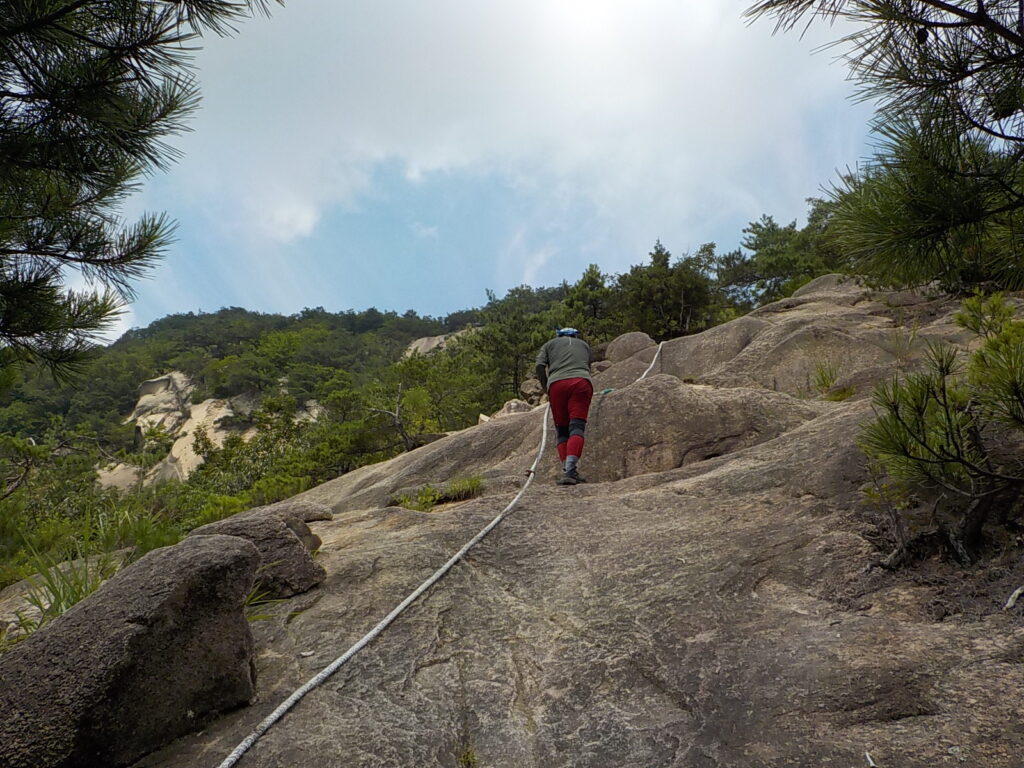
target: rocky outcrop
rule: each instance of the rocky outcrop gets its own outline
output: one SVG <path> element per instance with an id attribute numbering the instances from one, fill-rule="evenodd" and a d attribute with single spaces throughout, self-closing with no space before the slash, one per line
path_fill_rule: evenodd
<path id="1" fill-rule="evenodd" d="M 459 331 L 435 336 L 419 338 L 410 343 L 402 355 L 406 358 L 416 354 L 424 355 L 443 350 L 453 340 L 473 331 L 475 329 L 470 328 Z"/>
<path id="2" fill-rule="evenodd" d="M 255 428 L 240 428 L 227 426 L 234 417 L 250 415 L 258 406 L 260 397 L 249 392 L 229 398 L 209 398 L 197 403 L 190 403 L 194 386 L 186 374 L 173 370 L 170 374 L 144 382 L 139 389 L 140 395 L 138 403 L 124 423 L 136 425 L 136 449 L 142 450 L 146 442 L 146 435 L 154 428 L 172 439 L 167 455 L 147 470 L 124 463 L 114 464 L 97 469 L 99 486 L 126 489 L 140 483 L 147 484 L 168 480 L 186 480 L 204 461 L 194 450 L 195 435 L 202 429 L 215 447 L 221 447 L 229 435 L 238 434 L 248 441 L 255 433 Z M 296 422 L 315 421 L 323 414 L 323 407 L 314 400 L 307 400 L 294 416 Z"/>
<path id="3" fill-rule="evenodd" d="M 252 584 L 259 557 L 254 545 L 237 537 L 196 536 L 177 545 L 151 552 L 110 579 L 93 595 L 0 657 L 0 764 L 14 768 L 85 768 L 124 766 L 168 741 L 202 726 L 212 714 L 247 703 L 254 693 L 253 640 L 241 606 Z"/>
<path id="4" fill-rule="evenodd" d="M 629 358 L 643 350 L 656 346 L 656 342 L 648 335 L 642 332 L 629 332 L 618 337 L 608 344 L 605 354 L 605 359 L 613 363 L 620 362 Z"/>
<path id="5" fill-rule="evenodd" d="M 532 405 L 537 405 L 541 403 L 545 396 L 545 391 L 539 380 L 531 377 L 523 381 L 520 386 L 519 391 L 528 404 Z"/>
<path id="6" fill-rule="evenodd" d="M 854 440 L 871 413 L 870 384 L 913 366 L 926 339 L 963 340 L 950 318 L 956 303 L 915 294 L 878 294 L 834 276 L 816 280 L 792 297 L 705 333 L 666 342 L 647 380 L 634 381 L 653 361 L 657 347 L 642 340 L 598 375 L 582 470 L 591 482 L 569 488 L 553 485 L 559 471 L 550 440 L 536 480 L 511 516 L 386 631 L 273 729 L 244 758 L 252 768 L 309 763 L 363 767 L 424 765 L 535 768 L 644 766 L 648 768 L 812 768 L 874 764 L 915 768 L 954 765 L 1017 768 L 1024 745 L 1020 706 L 1024 689 L 1024 605 L 1002 612 L 1005 595 L 1024 580 L 1020 558 L 1000 566 L 1000 600 L 984 593 L 985 581 L 970 582 L 971 600 L 935 619 L 950 583 L 974 577 L 936 569 L 928 579 L 873 570 L 881 530 L 859 501 L 869 475 Z M 363 468 L 302 494 L 301 499 L 330 506 L 334 520 L 313 523 L 327 577 L 313 601 L 304 596 L 281 603 L 277 621 L 259 622 L 261 700 L 141 761 L 140 768 L 184 768 L 222 758 L 275 705 L 359 638 L 508 503 L 522 484 L 541 438 L 545 408 L 491 420 L 384 463 Z M 388 506 L 391 491 L 484 475 L 485 496 L 431 513 Z M 846 382 L 856 391 L 841 402 L 826 401 L 809 382 L 822 361 L 836 362 L 836 386 Z"/>
<path id="7" fill-rule="evenodd" d="M 176 432 L 186 417 L 191 394 L 195 387 L 187 375 L 179 371 L 173 371 L 162 376 L 143 382 L 138 389 L 139 398 L 135 407 L 125 422 L 136 425 L 137 443 L 148 429 L 158 428 L 168 433 Z"/>
<path id="8" fill-rule="evenodd" d="M 636 379 L 658 355 L 652 373 L 666 373 L 684 380 L 723 388 L 740 387 L 765 388 L 801 397 L 816 396 L 819 373 L 827 370 L 835 388 L 847 390 L 853 398 L 869 398 L 874 383 L 912 365 L 930 340 L 964 344 L 970 335 L 955 326 L 953 317 L 959 305 L 947 299 L 934 299 L 925 294 L 883 294 L 870 291 L 852 279 L 831 275 L 816 279 L 786 299 L 763 306 L 748 315 L 698 334 L 670 340 L 658 351 L 650 346 L 617 363 L 597 376 L 597 388 L 623 386 Z"/>
<path id="9" fill-rule="evenodd" d="M 253 543 L 259 551 L 260 563 L 257 573 L 259 588 L 265 597 L 274 599 L 289 597 L 306 592 L 322 582 L 326 575 L 323 567 L 313 559 L 312 553 L 319 549 L 322 541 L 309 529 L 308 522 L 332 519 L 329 509 L 322 505 L 294 500 L 252 509 L 223 520 L 196 528 L 189 536 L 227 535 L 240 537 Z"/>

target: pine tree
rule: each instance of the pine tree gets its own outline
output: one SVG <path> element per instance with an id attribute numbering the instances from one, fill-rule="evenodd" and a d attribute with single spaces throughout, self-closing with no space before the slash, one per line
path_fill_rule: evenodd
<path id="1" fill-rule="evenodd" d="M 649 255 L 650 265 L 634 265 L 629 272 L 619 276 L 616 287 L 617 316 L 623 328 L 646 332 L 655 339 L 662 340 L 700 330 L 705 326 L 712 301 L 710 278 L 699 271 L 688 257 L 671 264 L 671 252 L 658 240 Z"/>
<path id="2" fill-rule="evenodd" d="M 886 285 L 909 285 L 938 280 L 948 289 L 961 290 L 983 282 L 1013 288 L 1024 286 L 1024 269 L 1021 265 L 1024 187 L 1020 169 L 1024 148 L 1024 4 L 1020 0 L 827 0 L 761 0 L 748 10 L 750 17 L 774 16 L 778 29 L 790 29 L 803 21 L 847 19 L 855 30 L 839 42 L 850 46 L 845 58 L 860 89 L 858 96 L 879 105 L 874 127 L 880 137 L 879 153 L 860 172 L 842 179 L 833 193 L 838 204 L 833 219 L 837 245 L 852 256 L 855 268 L 871 273 Z"/>
<path id="3" fill-rule="evenodd" d="M 264 0 L 5 0 L 0 7 L 0 379 L 10 380 L 12 368 L 30 361 L 46 364 L 59 376 L 77 372 L 97 333 L 110 325 L 132 293 L 131 282 L 152 267 L 171 241 L 173 227 L 166 215 L 150 213 L 127 225 L 116 212 L 142 176 L 166 168 L 177 153 L 163 141 L 180 130 L 198 102 L 198 93 L 190 68 L 190 43 L 203 32 L 230 33 L 233 22 L 269 6 Z M 68 287 L 68 279 L 76 272 L 91 286 L 80 290 Z"/>

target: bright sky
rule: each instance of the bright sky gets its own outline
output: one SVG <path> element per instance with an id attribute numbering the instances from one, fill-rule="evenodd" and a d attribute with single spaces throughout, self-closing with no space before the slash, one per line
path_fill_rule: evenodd
<path id="1" fill-rule="evenodd" d="M 738 246 L 743 226 L 764 213 L 803 224 L 807 198 L 864 155 L 869 107 L 848 101 L 853 88 L 831 51 L 811 53 L 816 46 L 839 35 L 835 28 L 773 36 L 770 20 L 749 26 L 741 15 L 749 2 L 660 0 L 292 0 L 271 18 L 246 21 L 233 39 L 209 38 L 197 59 L 204 101 L 190 132 L 172 142 L 186 154 L 169 172 L 150 179 L 125 212 L 165 211 L 178 221 L 178 241 L 150 279 L 141 282 L 127 325 L 142 326 L 169 313 L 236 307 L 293 314 L 303 307 L 409 309 L 438 316 L 485 303 L 485 288 L 503 293 L 521 282 L 537 286 L 576 280 L 590 262 L 613 274 L 643 262 L 657 238 L 677 256 L 714 240 L 724 251 Z"/>

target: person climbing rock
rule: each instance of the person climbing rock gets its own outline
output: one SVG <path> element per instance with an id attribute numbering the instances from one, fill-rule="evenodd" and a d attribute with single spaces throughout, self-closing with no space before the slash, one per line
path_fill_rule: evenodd
<path id="1" fill-rule="evenodd" d="M 537 356 L 536 369 L 537 376 L 548 395 L 551 412 L 556 429 L 558 455 L 563 467 L 563 475 L 558 481 L 558 485 L 574 485 L 585 480 L 578 474 L 578 464 L 584 448 L 584 435 L 589 408 L 593 394 L 593 385 L 591 377 L 591 350 L 588 344 L 580 338 L 580 332 L 573 328 L 563 328 L 557 331 L 556 337 L 545 343 Z"/>

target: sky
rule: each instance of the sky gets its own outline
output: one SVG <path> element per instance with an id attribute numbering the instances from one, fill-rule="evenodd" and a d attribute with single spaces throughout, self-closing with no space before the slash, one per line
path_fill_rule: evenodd
<path id="1" fill-rule="evenodd" d="M 751 24 L 741 16 L 750 0 L 377 0 L 291 0 L 268 17 L 245 21 L 232 38 L 205 37 L 195 59 L 203 100 L 186 133 L 170 141 L 183 155 L 169 170 L 149 178 L 123 211 L 128 220 L 144 211 L 164 211 L 177 221 L 177 239 L 162 263 L 137 285 L 137 296 L 119 328 L 141 327 L 166 314 L 234 307 L 288 314 L 319 305 L 331 311 L 371 307 L 437 316 L 484 304 L 488 288 L 500 296 L 516 285 L 548 286 L 576 280 L 591 262 L 612 275 L 644 262 L 657 239 L 678 257 L 712 240 L 724 251 L 738 247 L 744 226 L 767 212 L 782 223 L 805 221 L 806 201 L 867 153 L 868 106 L 850 101 L 853 88 L 835 50 L 814 50 L 840 34 L 835 28 L 774 35 L 770 19 Z"/>

